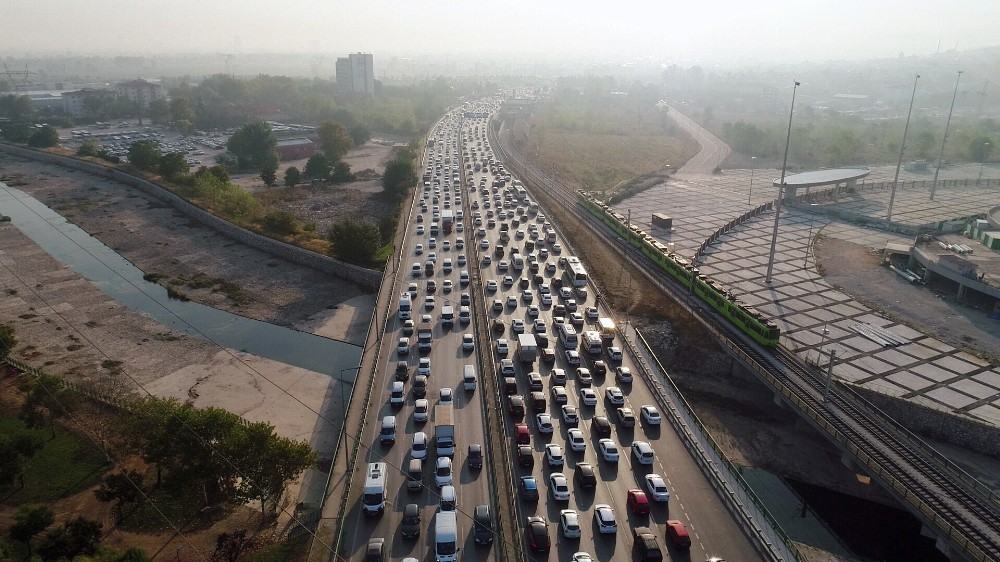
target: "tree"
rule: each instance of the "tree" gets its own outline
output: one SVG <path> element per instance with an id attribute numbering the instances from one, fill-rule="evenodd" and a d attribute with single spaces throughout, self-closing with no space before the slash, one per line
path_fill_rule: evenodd
<path id="1" fill-rule="evenodd" d="M 155 141 L 149 140 L 142 140 L 131 143 L 128 152 L 128 159 L 131 164 L 140 170 L 151 171 L 156 171 L 161 155 L 161 151 L 159 145 Z"/>
<path id="2" fill-rule="evenodd" d="M 25 395 L 25 399 L 18 417 L 30 428 L 39 428 L 48 420 L 51 430 L 51 438 L 55 439 L 55 419 L 64 413 L 64 409 L 71 401 L 70 397 L 65 395 L 65 382 L 61 378 L 45 374 L 34 377 L 24 377 L 18 386 Z"/>
<path id="3" fill-rule="evenodd" d="M 321 124 L 317 131 L 317 133 L 321 140 L 322 151 L 333 161 L 340 161 L 353 146 L 353 141 L 347 130 L 338 122 L 328 121 Z"/>
<path id="4" fill-rule="evenodd" d="M 151 100 L 147 108 L 147 112 L 153 124 L 162 125 L 171 121 L 171 111 L 169 103 L 164 98 Z"/>
<path id="5" fill-rule="evenodd" d="M 185 97 L 174 97 L 170 102 L 170 117 L 176 122 L 183 121 L 194 122 L 197 118 L 194 106 L 189 98 Z"/>
<path id="6" fill-rule="evenodd" d="M 270 157 L 277 158 L 277 140 L 269 125 L 262 121 L 256 121 L 243 126 L 234 133 L 227 143 L 227 149 L 237 156 L 241 169 L 255 168 L 263 170 Z"/>
<path id="7" fill-rule="evenodd" d="M 228 437 L 224 446 L 231 454 L 244 477 L 237 489 L 237 499 L 244 501 L 255 500 L 260 502 L 262 514 L 276 511 L 281 497 L 288 482 L 295 479 L 302 471 L 315 463 L 316 459 L 315 453 L 307 443 L 296 441 L 275 435 L 273 426 L 265 422 L 258 422 L 248 425 L 235 427 Z"/>
<path id="8" fill-rule="evenodd" d="M 10 537 L 27 545 L 29 559 L 32 554 L 31 540 L 54 522 L 54 514 L 49 507 L 38 504 L 25 504 L 20 507 L 14 515 L 15 524 L 10 528 Z"/>
<path id="9" fill-rule="evenodd" d="M 66 559 L 71 560 L 78 556 L 85 555 L 93 555 L 96 551 L 101 538 L 101 524 L 95 521 L 87 519 L 81 516 L 77 517 L 50 531 L 39 546 L 39 553 L 43 559 L 48 560 Z"/>
<path id="10" fill-rule="evenodd" d="M 977 162 L 981 163 L 986 161 L 993 146 L 994 146 L 989 136 L 983 135 L 975 135 L 969 142 L 968 149 L 968 157 L 971 162 Z"/>
<path id="11" fill-rule="evenodd" d="M 360 146 L 366 143 L 371 137 L 371 132 L 369 128 L 363 124 L 358 123 L 350 127 L 349 132 L 354 146 Z"/>
<path id="12" fill-rule="evenodd" d="M 286 169 L 284 176 L 284 185 L 288 187 L 293 187 L 301 182 L 302 176 L 301 172 L 295 167 L 293 166 Z"/>
<path id="13" fill-rule="evenodd" d="M 28 141 L 29 146 L 40 148 L 45 148 L 58 145 L 59 141 L 58 131 L 53 127 L 46 125 L 45 126 L 35 129 L 29 138 Z"/>
<path id="14" fill-rule="evenodd" d="M 377 226 L 367 221 L 357 221 L 350 219 L 343 219 L 333 224 L 328 234 L 328 238 L 332 244 L 332 248 L 336 256 L 345 261 L 365 266 L 371 265 L 381 245 L 381 237 Z"/>
<path id="15" fill-rule="evenodd" d="M 0 483 L 11 484 L 18 481 L 22 489 L 24 486 L 23 478 L 25 465 L 36 453 L 44 447 L 44 443 L 40 437 L 26 432 L 22 432 L 11 435 L 0 435 Z"/>
<path id="16" fill-rule="evenodd" d="M 236 530 L 232 533 L 222 533 L 218 535 L 216 548 L 211 557 L 211 562 L 237 562 L 241 556 L 254 550 L 262 545 L 262 540 L 257 537 L 253 537 L 249 536 L 247 530 L 242 528 Z"/>
<path id="17" fill-rule="evenodd" d="M 303 172 L 306 177 L 310 179 L 316 179 L 324 181 L 328 179 L 332 171 L 333 165 L 329 158 L 322 153 L 316 153 L 308 159 L 304 168 Z"/>
<path id="18" fill-rule="evenodd" d="M 396 228 L 398 221 L 398 217 L 397 213 L 388 213 L 380 218 L 378 225 L 380 233 L 380 237 L 382 244 L 387 244 L 392 241 L 395 234 Z"/>
<path id="19" fill-rule="evenodd" d="M 95 497 L 101 502 L 115 502 L 116 520 L 120 524 L 124 519 L 124 506 L 135 502 L 140 497 L 140 490 L 143 478 L 141 474 L 130 469 L 127 473 L 123 471 L 106 477 L 100 488 L 94 490 Z"/>
<path id="20" fill-rule="evenodd" d="M 385 193 L 394 198 L 399 198 L 403 196 L 408 189 L 416 185 L 417 177 L 413 169 L 412 162 L 407 160 L 401 160 L 398 156 L 387 165 L 383 177 L 383 185 Z"/>
<path id="21" fill-rule="evenodd" d="M 277 166 L 264 165 L 266 166 L 261 169 L 260 177 L 265 184 L 269 187 L 273 187 L 276 183 L 277 177 Z"/>
<path id="22" fill-rule="evenodd" d="M 354 174 L 351 173 L 349 165 L 341 161 L 334 165 L 329 177 L 330 181 L 334 183 L 346 183 L 354 180 Z"/>
<path id="23" fill-rule="evenodd" d="M 5 95 L 0 97 L 0 117 L 5 117 L 11 121 L 16 122 L 31 122 L 37 113 L 29 96 L 23 95 Z"/>
<path id="24" fill-rule="evenodd" d="M 82 156 L 98 156 L 100 149 L 100 144 L 94 139 L 87 138 L 77 150 L 77 155 Z"/>
<path id="25" fill-rule="evenodd" d="M 169 179 L 173 179 L 189 172 L 190 166 L 182 153 L 177 152 L 173 152 L 161 156 L 157 168 L 159 174 Z"/>
<path id="26" fill-rule="evenodd" d="M 4 324 L 0 324 L 0 359 L 6 359 L 17 344 L 17 341 L 14 328 L 12 326 Z"/>

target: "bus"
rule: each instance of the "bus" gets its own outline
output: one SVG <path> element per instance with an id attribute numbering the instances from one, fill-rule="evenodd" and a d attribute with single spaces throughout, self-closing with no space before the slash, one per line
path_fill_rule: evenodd
<path id="1" fill-rule="evenodd" d="M 575 287 L 585 287 L 588 283 L 588 275 L 579 258 L 575 256 L 567 256 L 564 265 L 564 282 Z"/>

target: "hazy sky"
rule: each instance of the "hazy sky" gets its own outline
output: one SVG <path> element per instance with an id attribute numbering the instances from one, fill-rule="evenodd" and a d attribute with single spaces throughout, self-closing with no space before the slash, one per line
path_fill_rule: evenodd
<path id="1" fill-rule="evenodd" d="M 337 54 L 360 51 L 400 56 L 429 54 L 595 56 L 651 56 L 685 63 L 740 63 L 893 57 L 899 54 L 928 54 L 956 47 L 965 50 L 999 44 L 1000 0 L 674 0 L 599 2 L 588 0 L 355 0 L 170 0 L 162 3 L 139 0 L 0 0 L 0 57 L 42 53 L 107 54 L 314 52 Z"/>

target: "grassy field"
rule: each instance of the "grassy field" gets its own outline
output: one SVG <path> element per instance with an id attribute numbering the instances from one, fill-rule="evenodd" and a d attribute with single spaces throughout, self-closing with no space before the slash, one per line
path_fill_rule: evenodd
<path id="1" fill-rule="evenodd" d="M 25 465 L 24 488 L 16 486 L 0 488 L 0 501 L 10 507 L 26 503 L 48 503 L 74 494 L 96 483 L 106 467 L 106 460 L 99 450 L 88 441 L 83 440 L 57 427 L 53 440 L 51 428 L 26 430 L 44 440 L 44 447 Z M 0 434 L 13 434 L 26 429 L 24 423 L 17 419 L 15 412 L 5 411 L 0 413 Z"/>
<path id="2" fill-rule="evenodd" d="M 663 111 L 651 106 L 638 107 L 627 99 L 575 100 L 561 98 L 541 105 L 514 131 L 523 152 L 534 160 L 544 169 L 553 171 L 562 182 L 578 188 L 603 191 L 616 188 L 634 178 L 663 171 L 668 164 L 675 170 L 698 151 L 698 144 L 672 122 Z"/>

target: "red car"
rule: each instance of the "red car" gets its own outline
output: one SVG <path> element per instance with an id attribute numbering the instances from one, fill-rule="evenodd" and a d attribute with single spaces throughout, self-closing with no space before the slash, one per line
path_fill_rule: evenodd
<path id="1" fill-rule="evenodd" d="M 650 513 L 650 503 L 648 498 L 643 490 L 637 489 L 630 489 L 628 492 L 627 501 L 628 505 L 633 512 L 638 515 L 645 515 Z"/>
<path id="2" fill-rule="evenodd" d="M 518 444 L 530 445 L 531 438 L 529 429 L 527 425 L 523 423 L 518 423 L 515 427 L 515 443 Z"/>

